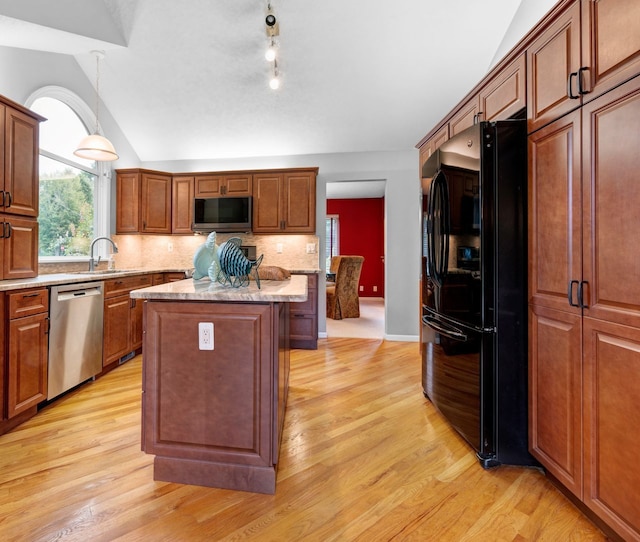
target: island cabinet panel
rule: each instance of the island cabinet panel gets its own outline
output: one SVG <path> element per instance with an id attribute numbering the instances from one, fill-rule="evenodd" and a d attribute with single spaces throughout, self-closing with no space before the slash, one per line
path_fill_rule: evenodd
<path id="1" fill-rule="evenodd" d="M 298 303 L 291 304 L 290 313 L 290 344 L 291 348 L 305 349 L 317 349 L 318 327 L 318 277 L 316 273 L 305 274 L 308 278 L 308 296 L 307 301 Z"/>
<path id="2" fill-rule="evenodd" d="M 154 479 L 182 483 L 266 493 L 275 492 L 276 467 L 288 381 L 288 349 L 286 333 L 288 313 L 280 304 L 150 301 L 145 302 L 145 320 L 143 396 L 143 450 L 156 455 L 154 466 Z M 199 326 L 201 322 L 213 324 L 213 350 L 199 349 Z"/>

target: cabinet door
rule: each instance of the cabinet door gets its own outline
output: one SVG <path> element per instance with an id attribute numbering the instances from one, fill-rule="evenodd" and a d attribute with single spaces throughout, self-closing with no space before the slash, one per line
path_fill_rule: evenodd
<path id="1" fill-rule="evenodd" d="M 640 328 L 640 260 L 637 249 L 640 218 L 640 189 L 637 152 L 640 147 L 640 79 L 636 78 L 588 103 L 582 108 L 583 136 L 583 243 L 586 316 L 617 322 Z"/>
<path id="2" fill-rule="evenodd" d="M 239 174 L 237 175 L 226 175 L 224 179 L 224 195 L 232 197 L 248 196 L 252 195 L 252 174 Z"/>
<path id="3" fill-rule="evenodd" d="M 476 123 L 479 111 L 479 104 L 478 97 L 476 96 L 469 101 L 449 120 L 449 132 L 451 137 L 452 137 Z"/>
<path id="4" fill-rule="evenodd" d="M 116 183 L 116 233 L 138 233 L 140 229 L 140 177 L 139 173 L 118 173 Z"/>
<path id="5" fill-rule="evenodd" d="M 177 234 L 181 233 L 188 234 L 192 234 L 194 189 L 194 177 L 174 177 L 172 181 L 172 233 Z"/>
<path id="6" fill-rule="evenodd" d="M 529 237 L 529 302 L 581 314 L 580 307 L 570 307 L 567 293 L 570 283 L 574 280 L 574 303 L 577 303 L 577 292 L 582 275 L 581 217 L 580 136 L 580 112 L 575 111 L 529 136 L 529 186 L 528 205 Z"/>
<path id="7" fill-rule="evenodd" d="M 8 381 L 7 414 L 10 418 L 38 404 L 46 399 L 47 393 L 47 347 L 48 320 L 47 313 L 11 320 L 9 324 L 9 338 Z"/>
<path id="8" fill-rule="evenodd" d="M 132 350 L 130 347 L 131 319 L 130 299 L 128 294 L 106 299 L 104 305 L 104 326 L 103 367 L 118 359 Z"/>
<path id="9" fill-rule="evenodd" d="M 2 279 L 34 278 L 38 273 L 38 223 L 36 219 L 13 217 L 6 215 L 0 225 L 4 230 L 4 239 L 0 241 L 3 246 L 0 257 L 2 265 Z"/>
<path id="10" fill-rule="evenodd" d="M 570 98 L 568 90 L 570 74 L 577 74 L 580 67 L 580 4 L 576 1 L 544 31 L 527 49 L 527 77 L 528 99 L 527 109 L 528 131 L 531 132 L 556 119 L 581 105 L 576 77 L 571 82 L 572 89 Z"/>
<path id="11" fill-rule="evenodd" d="M 0 325 L 0 421 L 3 421 L 7 419 L 6 406 L 6 400 L 7 378 L 5 358 L 6 346 L 5 337 L 6 329 L 5 331 L 6 325 Z M 5 293 L 0 291 L 0 315 L 5 315 Z"/>
<path id="12" fill-rule="evenodd" d="M 284 173 L 283 206 L 285 228 L 288 233 L 315 233 L 316 229 L 315 217 L 316 215 L 316 179 L 314 173 L 303 172 L 305 173 Z"/>
<path id="13" fill-rule="evenodd" d="M 480 91 L 479 100 L 479 106 L 481 114 L 481 120 L 494 121 L 507 119 L 526 107 L 526 55 L 522 54 L 503 70 Z"/>
<path id="14" fill-rule="evenodd" d="M 143 315 L 144 299 L 130 299 L 131 313 L 131 340 L 130 351 L 136 350 L 142 347 L 143 339 Z"/>
<path id="15" fill-rule="evenodd" d="M 291 348 L 317 349 L 318 323 L 318 303 L 317 274 L 307 274 L 308 280 L 308 296 L 307 301 L 299 303 L 290 303 L 290 344 Z"/>
<path id="16" fill-rule="evenodd" d="M 0 209 L 5 213 L 34 217 L 38 216 L 39 185 L 38 174 L 39 146 L 38 121 L 29 116 L 6 106 L 5 110 L 4 169 L 4 202 L 0 202 Z"/>
<path id="17" fill-rule="evenodd" d="M 529 444 L 531 453 L 566 487 L 578 497 L 582 497 L 582 434 L 581 430 L 582 380 L 581 316 L 531 305 L 529 317 Z"/>
<path id="18" fill-rule="evenodd" d="M 583 73 L 584 85 L 589 93 L 584 96 L 582 100 L 590 100 L 636 75 L 640 72 L 640 3 L 636 0 L 618 0 L 612 1 L 596 0 L 582 0 L 582 65 L 587 68 Z"/>
<path id="19" fill-rule="evenodd" d="M 222 190 L 224 179 L 222 175 L 199 175 L 195 177 L 195 197 L 214 197 L 222 195 Z"/>
<path id="20" fill-rule="evenodd" d="M 640 463 L 637 459 L 640 437 L 637 430 L 640 425 L 640 404 L 637 399 L 640 388 L 640 329 L 610 323 L 584 317 L 584 502 L 617 531 L 624 540 L 640 540 Z"/>
<path id="21" fill-rule="evenodd" d="M 141 231 L 148 233 L 171 233 L 171 198 L 172 194 L 171 185 L 171 177 L 157 174 L 143 173 L 141 186 L 142 196 L 141 200 L 142 204 L 142 226 Z"/>
<path id="22" fill-rule="evenodd" d="M 252 228 L 254 233 L 277 233 L 282 231 L 283 227 L 282 219 L 281 204 L 283 185 L 281 174 L 260 174 L 254 176 L 253 219 L 253 226 Z"/>

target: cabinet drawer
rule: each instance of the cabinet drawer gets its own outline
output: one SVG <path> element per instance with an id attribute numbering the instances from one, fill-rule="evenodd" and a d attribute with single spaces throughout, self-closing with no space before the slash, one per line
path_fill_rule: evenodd
<path id="1" fill-rule="evenodd" d="M 140 275 L 124 277 L 105 281 L 104 285 L 105 297 L 108 298 L 123 294 L 135 289 L 144 288 L 152 285 L 152 275 L 148 274 Z"/>
<path id="2" fill-rule="evenodd" d="M 33 290 L 25 290 L 9 294 L 9 319 L 13 319 L 41 313 L 48 312 L 48 290 L 45 288 Z"/>

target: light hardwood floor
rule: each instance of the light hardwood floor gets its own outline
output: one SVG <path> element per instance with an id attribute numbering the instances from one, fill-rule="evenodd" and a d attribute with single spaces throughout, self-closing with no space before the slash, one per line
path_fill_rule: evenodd
<path id="1" fill-rule="evenodd" d="M 60 399 L 14 431 L 0 437 L 0 539 L 4 541 L 197 541 L 204 540 L 313 541 L 532 541 L 605 540 L 604 536 L 535 469 L 507 467 L 486 471 L 479 467 L 470 449 L 444 422 L 422 395 L 417 344 L 356 339 L 321 339 L 318 351 L 293 351 L 288 405 L 275 495 L 271 496 L 153 481 L 152 457 L 140 452 L 140 401 L 141 357 L 136 358 L 102 378 Z"/>

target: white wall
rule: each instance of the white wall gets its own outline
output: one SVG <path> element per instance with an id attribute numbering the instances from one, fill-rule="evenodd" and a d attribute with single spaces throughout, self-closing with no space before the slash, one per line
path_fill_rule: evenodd
<path id="1" fill-rule="evenodd" d="M 173 172 L 317 166 L 319 170 L 317 194 L 317 229 L 320 239 L 319 253 L 324 253 L 324 226 L 326 211 L 326 182 L 345 180 L 386 180 L 385 208 L 386 266 L 385 281 L 386 303 L 386 333 L 388 338 L 403 340 L 416 340 L 418 335 L 418 294 L 420 234 L 418 153 L 416 149 L 398 153 L 351 153 L 320 155 L 273 157 L 235 160 L 141 163 L 105 105 L 100 110 L 103 133 L 113 142 L 120 156 L 112 165 L 113 169 L 140 166 Z M 44 86 L 55 85 L 65 87 L 78 95 L 89 105 L 94 104 L 94 91 L 92 85 L 74 59 L 70 56 L 4 47 L 0 47 L 0 94 L 23 104 L 32 92 Z M 325 298 L 321 294 L 319 310 L 320 332 L 326 331 Z M 324 290 L 324 276 L 321 276 L 320 292 Z"/>
<path id="2" fill-rule="evenodd" d="M 417 149 L 405 152 L 349 153 L 270 157 L 246 159 L 153 162 L 143 163 L 144 167 L 173 172 L 296 167 L 320 167 L 317 182 L 317 231 L 320 241 L 319 252 L 323 255 L 325 246 L 326 182 L 368 180 L 386 180 L 385 205 L 385 266 L 386 338 L 398 340 L 418 340 L 420 249 L 420 188 Z M 326 313 L 325 296 L 319 295 L 319 331 L 326 331 Z M 321 275 L 319 290 L 323 293 L 325 286 L 325 276 Z M 324 258 L 320 258 L 320 264 L 324 272 Z"/>

